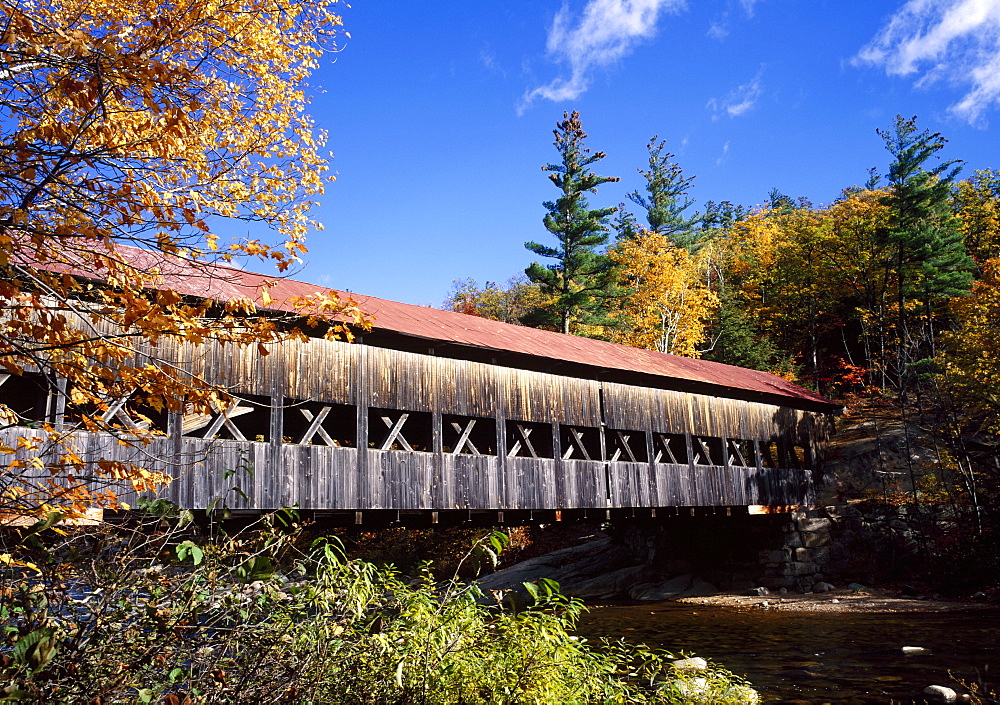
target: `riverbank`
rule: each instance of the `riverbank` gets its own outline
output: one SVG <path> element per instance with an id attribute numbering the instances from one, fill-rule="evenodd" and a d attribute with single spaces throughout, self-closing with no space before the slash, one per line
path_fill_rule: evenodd
<path id="1" fill-rule="evenodd" d="M 835 589 L 829 592 L 804 594 L 791 593 L 754 596 L 721 593 L 709 596 L 681 597 L 671 602 L 692 606 L 698 605 L 740 610 L 777 610 L 791 612 L 852 613 L 927 613 L 983 611 L 997 611 L 997 605 L 991 603 L 892 596 L 875 590 Z"/>

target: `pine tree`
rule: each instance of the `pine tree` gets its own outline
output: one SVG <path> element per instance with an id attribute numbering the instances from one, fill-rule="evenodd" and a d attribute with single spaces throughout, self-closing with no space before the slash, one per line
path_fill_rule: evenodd
<path id="1" fill-rule="evenodd" d="M 557 201 L 544 203 L 547 212 L 543 219 L 544 227 L 558 239 L 558 247 L 550 247 L 534 242 L 524 243 L 527 249 L 539 256 L 554 259 L 555 263 L 544 266 L 535 261 L 524 271 L 529 279 L 555 298 L 554 305 L 545 311 L 563 333 L 570 333 L 574 326 L 600 323 L 604 299 L 610 295 L 612 261 L 598 249 L 608 243 L 608 219 L 617 208 L 590 209 L 585 193 L 595 193 L 600 184 L 619 181 L 618 177 L 599 176 L 590 170 L 590 166 L 607 156 L 602 152 L 591 153 L 584 145 L 585 136 L 578 111 L 573 111 L 556 124 L 554 144 L 561 158 L 561 162 L 541 167 L 561 193 Z"/>
<path id="2" fill-rule="evenodd" d="M 969 294 L 974 264 L 965 247 L 959 221 L 951 212 L 951 195 L 955 179 L 961 168 L 957 160 L 944 161 L 928 169 L 924 166 L 942 150 L 946 141 L 940 134 L 917 130 L 916 119 L 897 116 L 891 129 L 878 131 L 894 159 L 887 175 L 889 186 L 883 201 L 890 209 L 889 224 L 878 236 L 891 252 L 891 260 L 887 262 L 887 271 L 895 280 L 897 327 L 896 374 L 900 384 L 906 364 L 934 354 L 934 317 L 940 305 L 950 297 Z M 919 324 L 920 334 L 915 336 L 910 324 L 915 320 Z"/>
<path id="3" fill-rule="evenodd" d="M 687 196 L 695 177 L 685 177 L 682 169 L 673 159 L 675 155 L 665 151 L 665 140 L 659 140 L 655 135 L 647 145 L 649 170 L 638 170 L 646 180 L 646 196 L 637 190 L 627 195 L 628 199 L 645 210 L 649 231 L 666 236 L 679 246 L 692 251 L 696 237 L 695 228 L 701 221 L 701 216 L 697 213 L 688 218 L 683 213 L 695 202 Z"/>

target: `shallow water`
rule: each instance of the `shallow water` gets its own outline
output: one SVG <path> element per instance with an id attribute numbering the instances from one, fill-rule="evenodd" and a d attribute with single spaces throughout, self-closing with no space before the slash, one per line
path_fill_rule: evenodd
<path id="1" fill-rule="evenodd" d="M 1000 610 L 932 613 L 816 613 L 725 608 L 661 603 L 654 605 L 596 607 L 583 617 L 577 632 L 590 639 L 606 636 L 706 657 L 740 675 L 745 675 L 768 703 L 914 703 L 924 687 L 933 684 L 953 686 L 955 678 L 981 682 L 1000 692 Z M 921 646 L 931 650 L 929 655 L 902 655 L 902 646 Z"/>

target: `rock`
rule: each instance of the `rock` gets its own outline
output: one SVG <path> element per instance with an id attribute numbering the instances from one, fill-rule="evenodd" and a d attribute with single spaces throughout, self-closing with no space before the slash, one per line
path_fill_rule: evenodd
<path id="1" fill-rule="evenodd" d="M 630 598 L 638 600 L 651 601 L 671 599 L 691 588 L 694 578 L 690 575 L 683 575 L 658 584 L 648 583 L 637 585 L 630 589 L 628 593 Z"/>
<path id="2" fill-rule="evenodd" d="M 676 691 L 688 702 L 705 702 L 704 697 L 708 687 L 708 682 L 706 678 L 701 677 L 697 677 L 689 680 L 681 680 L 676 683 Z"/>
<path id="3" fill-rule="evenodd" d="M 638 585 L 629 591 L 629 596 L 633 599 L 645 601 L 655 601 L 691 597 L 704 596 L 716 594 L 718 590 L 714 586 L 699 578 L 689 575 L 683 575 L 657 585 Z"/>
<path id="4" fill-rule="evenodd" d="M 802 532 L 828 532 L 832 525 L 831 519 L 821 518 L 812 518 L 810 519 L 799 519 L 797 522 L 798 529 Z"/>
<path id="5" fill-rule="evenodd" d="M 555 551 L 514 565 L 481 578 L 477 581 L 484 592 L 512 589 L 523 592 L 522 583 L 536 581 L 541 578 L 556 580 L 567 594 L 578 594 L 570 590 L 593 580 L 600 580 L 615 576 L 612 580 L 627 578 L 628 582 L 617 586 L 622 593 L 637 582 L 647 582 L 652 576 L 652 571 L 642 566 L 638 566 L 628 550 L 605 537 L 579 545 Z M 596 590 L 596 584 L 584 586 L 586 590 L 593 590 L 603 596 L 595 599 L 608 599 L 607 590 Z M 615 575 L 619 571 L 630 568 L 633 572 L 622 575 Z"/>
<path id="6" fill-rule="evenodd" d="M 848 589 L 855 591 L 865 591 L 868 589 L 863 585 L 857 582 L 853 582 L 848 585 Z"/>
<path id="7" fill-rule="evenodd" d="M 826 582 L 817 582 L 812 586 L 813 592 L 818 593 L 824 593 L 829 592 L 836 589 L 835 586 L 830 583 Z"/>
<path id="8" fill-rule="evenodd" d="M 677 671 L 687 672 L 700 671 L 705 671 L 708 667 L 708 663 L 704 658 L 698 657 L 691 657 L 693 658 L 682 659 L 673 661 L 671 665 Z"/>
<path id="9" fill-rule="evenodd" d="M 985 592 L 979 591 L 972 596 L 972 599 L 979 601 L 986 600 L 987 596 Z"/>
<path id="10" fill-rule="evenodd" d="M 802 562 L 810 562 L 812 559 L 812 555 L 810 549 L 806 548 L 796 548 L 794 551 L 794 560 Z"/>
<path id="11" fill-rule="evenodd" d="M 782 570 L 783 575 L 790 576 L 795 576 L 810 575 L 817 572 L 817 567 L 814 563 L 798 562 L 792 562 L 784 566 Z"/>
<path id="12" fill-rule="evenodd" d="M 805 532 L 801 533 L 803 545 L 806 547 L 811 548 L 825 546 L 831 543 L 831 538 L 828 532 Z"/>
<path id="13" fill-rule="evenodd" d="M 837 604 L 841 601 L 838 600 L 840 599 L 834 598 L 829 601 L 832 603 Z"/>
<path id="14" fill-rule="evenodd" d="M 788 589 L 786 587 L 783 587 L 779 588 L 778 593 L 780 595 L 784 595 L 788 593 Z"/>
<path id="15" fill-rule="evenodd" d="M 644 565 L 623 568 L 609 573 L 604 573 L 588 579 L 577 581 L 560 582 L 562 591 L 567 595 L 587 600 L 598 601 L 611 599 L 626 594 L 631 586 L 639 582 L 648 581 L 652 573 L 652 569 Z"/>
<path id="16" fill-rule="evenodd" d="M 748 596 L 766 596 L 770 594 L 770 591 L 767 587 L 761 586 L 753 588 L 745 593 Z"/>
<path id="17" fill-rule="evenodd" d="M 792 552 L 788 549 L 780 549 L 778 550 L 769 550 L 760 552 L 760 557 L 763 562 L 774 563 L 783 563 L 789 560 L 792 556 Z"/>
<path id="18" fill-rule="evenodd" d="M 689 589 L 675 597 L 694 597 L 714 595 L 718 593 L 718 589 L 713 585 L 699 578 L 695 577 L 694 581 Z"/>
<path id="19" fill-rule="evenodd" d="M 812 561 L 822 566 L 831 562 L 831 546 L 822 546 L 810 549 Z"/>
<path id="20" fill-rule="evenodd" d="M 951 703 L 956 702 L 958 698 L 957 693 L 952 689 L 944 686 L 932 685 L 925 688 L 923 691 L 924 696 L 932 702 L 939 703 Z"/>
<path id="21" fill-rule="evenodd" d="M 925 647 L 909 646 L 902 646 L 901 649 L 901 653 L 905 655 L 931 655 L 931 650 Z"/>

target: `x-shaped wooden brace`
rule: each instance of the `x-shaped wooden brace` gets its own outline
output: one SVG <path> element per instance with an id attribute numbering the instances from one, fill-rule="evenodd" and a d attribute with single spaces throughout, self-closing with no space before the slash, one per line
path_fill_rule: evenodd
<path id="1" fill-rule="evenodd" d="M 772 453 L 771 442 L 761 441 L 758 443 L 762 460 L 765 467 L 776 468 L 778 467 L 777 457 Z"/>
<path id="2" fill-rule="evenodd" d="M 520 453 L 522 446 L 527 449 L 530 458 L 538 458 L 539 456 L 530 440 L 530 436 L 535 429 L 530 427 L 526 427 L 520 423 L 515 423 L 515 427 L 520 437 L 514 443 L 508 451 L 508 457 L 515 457 Z"/>
<path id="3" fill-rule="evenodd" d="M 191 419 L 185 419 L 182 423 L 182 435 L 188 435 L 206 426 L 208 427 L 202 437 L 208 439 L 213 437 L 225 426 L 232 434 L 236 440 L 247 441 L 246 437 L 232 421 L 233 418 L 253 411 L 255 407 L 247 406 L 243 407 L 239 406 L 240 399 L 235 399 L 227 409 L 220 410 L 213 402 L 214 415 L 198 415 Z"/>
<path id="4" fill-rule="evenodd" d="M 128 428 L 136 430 L 148 430 L 149 426 L 148 422 L 137 423 L 130 416 L 124 407 L 131 395 L 127 395 L 109 404 L 108 408 L 100 417 L 103 422 L 110 423 L 116 419 L 124 424 Z"/>
<path id="5" fill-rule="evenodd" d="M 323 422 L 332 410 L 332 406 L 323 406 L 319 412 L 314 415 L 309 409 L 299 408 L 300 412 L 310 424 L 299 441 L 298 443 L 302 445 L 311 444 L 313 437 L 318 434 L 323 441 L 329 446 L 337 446 L 340 444 L 336 443 L 322 426 Z"/>
<path id="6" fill-rule="evenodd" d="M 796 451 L 801 449 L 792 444 L 788 444 L 786 447 L 786 457 L 787 467 L 794 469 L 800 469 L 804 468 L 806 464 L 803 457 Z"/>
<path id="7" fill-rule="evenodd" d="M 569 433 L 569 437 L 571 442 L 569 446 L 564 452 L 562 458 L 566 459 L 570 459 L 575 449 L 579 450 L 585 460 L 592 460 L 584 444 L 580 430 L 574 427 L 568 427 Z"/>
<path id="8" fill-rule="evenodd" d="M 745 467 L 749 465 L 743 452 L 742 444 L 745 442 L 739 439 L 729 438 L 727 442 L 729 446 L 729 459 L 730 465 L 736 465 Z"/>
<path id="9" fill-rule="evenodd" d="M 394 442 L 398 441 L 405 450 L 413 451 L 413 449 L 402 434 L 402 428 L 409 416 L 409 413 L 402 413 L 394 423 L 390 416 L 382 416 L 380 417 L 384 424 L 390 429 L 389 433 L 381 445 L 379 450 L 389 450 Z"/>
<path id="10" fill-rule="evenodd" d="M 672 437 L 662 433 L 654 433 L 654 439 L 657 444 L 655 458 L 655 462 L 661 462 L 665 456 L 669 458 L 669 462 L 673 464 L 687 464 L 680 461 L 672 446 L 673 441 L 679 441 L 684 442 L 683 438 Z M 682 455 L 686 456 L 686 452 Z"/>
<path id="11" fill-rule="evenodd" d="M 12 375 L 7 373 L 3 373 L 5 374 L 0 374 L 0 387 L 9 380 Z M 10 411 L 14 418 L 19 418 L 19 415 L 11 410 Z M 8 419 L 4 418 L 4 423 L 8 423 Z"/>
<path id="12" fill-rule="evenodd" d="M 614 430 L 618 441 L 617 446 L 613 455 L 610 459 L 610 461 L 617 461 L 622 454 L 623 449 L 631 462 L 638 462 L 636 457 L 629 443 L 631 435 L 619 430 Z"/>
<path id="13" fill-rule="evenodd" d="M 695 464 L 714 465 L 716 464 L 711 457 L 711 454 L 708 445 L 703 438 L 696 436 L 692 436 L 695 447 Z M 702 463 L 697 462 L 702 456 L 706 462 Z"/>
<path id="14" fill-rule="evenodd" d="M 467 445 L 472 455 L 482 455 L 470 439 L 470 435 L 476 422 L 476 419 L 469 419 L 464 429 L 460 423 L 454 421 L 450 424 L 455 431 L 459 433 L 459 437 L 452 451 L 453 454 L 460 454 L 465 446 Z"/>

